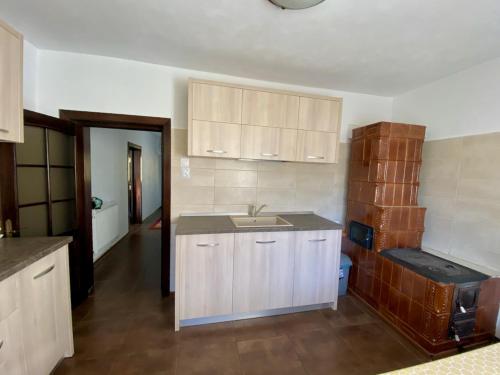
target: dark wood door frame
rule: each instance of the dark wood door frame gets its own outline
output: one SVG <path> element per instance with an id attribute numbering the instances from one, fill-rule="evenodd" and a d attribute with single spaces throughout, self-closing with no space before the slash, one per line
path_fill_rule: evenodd
<path id="1" fill-rule="evenodd" d="M 92 234 L 90 168 L 90 127 L 150 131 L 161 132 L 162 158 L 162 204 L 161 217 L 162 221 L 161 234 L 162 241 L 161 262 L 161 286 L 162 296 L 170 294 L 170 238 L 171 176 L 171 122 L 169 118 L 128 115 L 66 110 L 60 110 L 60 118 L 75 123 L 76 145 L 76 157 L 75 164 L 77 175 L 77 188 L 76 192 L 78 225 L 85 231 L 87 240 L 86 248 L 90 253 L 90 259 L 92 259 Z"/>
<path id="2" fill-rule="evenodd" d="M 131 155 L 131 172 L 132 176 L 129 176 L 131 180 L 131 186 L 128 186 L 129 191 L 129 195 L 132 194 L 132 197 L 129 196 L 129 212 L 132 205 L 131 217 L 129 217 L 129 223 L 136 224 L 142 223 L 142 191 L 141 168 L 142 147 L 133 143 L 128 142 L 128 155 L 132 154 Z"/>

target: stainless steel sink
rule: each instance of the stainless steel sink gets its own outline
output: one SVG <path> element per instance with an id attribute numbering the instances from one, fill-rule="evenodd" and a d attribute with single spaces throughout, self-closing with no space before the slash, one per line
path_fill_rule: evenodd
<path id="1" fill-rule="evenodd" d="M 291 227 L 294 225 L 279 216 L 259 216 L 255 217 L 249 216 L 229 216 L 234 225 L 238 228 L 251 228 L 274 227 Z"/>

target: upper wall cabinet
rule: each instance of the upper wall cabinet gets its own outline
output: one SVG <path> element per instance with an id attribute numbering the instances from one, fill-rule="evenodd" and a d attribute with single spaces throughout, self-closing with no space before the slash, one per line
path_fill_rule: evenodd
<path id="1" fill-rule="evenodd" d="M 189 86 L 188 125 L 188 156 L 207 156 L 227 158 L 244 158 L 264 160 L 293 161 L 323 163 L 336 163 L 341 119 L 342 99 L 268 89 L 243 86 L 217 82 L 190 80 Z"/>
<path id="2" fill-rule="evenodd" d="M 199 83 L 194 83 L 192 86 L 193 104 L 193 110 L 192 115 L 194 120 L 230 123 L 236 123 L 241 124 L 241 113 L 242 89 L 222 86 Z"/>
<path id="3" fill-rule="evenodd" d="M 23 36 L 6 24 L 0 20 L 0 141 L 15 142 L 24 142 L 23 121 L 23 99 L 22 86 L 23 64 Z"/>
<path id="4" fill-rule="evenodd" d="M 243 96 L 242 123 L 246 125 L 250 125 L 296 129 L 298 124 L 299 104 L 299 97 L 290 95 L 263 91 L 251 90 L 243 90 Z"/>
<path id="5" fill-rule="evenodd" d="M 300 97 L 299 125 L 299 129 L 306 130 L 330 132 L 338 132 L 340 117 L 340 108 L 341 104 L 339 101 L 320 99 L 305 97 Z"/>

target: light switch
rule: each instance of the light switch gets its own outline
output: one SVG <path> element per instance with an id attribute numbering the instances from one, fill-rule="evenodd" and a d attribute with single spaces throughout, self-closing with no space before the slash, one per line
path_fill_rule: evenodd
<path id="1" fill-rule="evenodd" d="M 189 162 L 189 158 L 188 158 L 185 157 L 180 159 L 181 176 L 184 178 L 189 178 L 191 177 L 190 172 Z"/>

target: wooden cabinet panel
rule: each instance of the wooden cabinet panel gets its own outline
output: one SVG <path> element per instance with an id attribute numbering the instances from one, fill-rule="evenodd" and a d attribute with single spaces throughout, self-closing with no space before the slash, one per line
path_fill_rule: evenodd
<path id="1" fill-rule="evenodd" d="M 0 282 L 0 321 L 7 319 L 7 317 L 19 307 L 19 301 L 18 278 L 17 274 L 16 274 Z"/>
<path id="2" fill-rule="evenodd" d="M 230 314 L 232 310 L 233 266 L 234 234 L 204 234 L 202 235 L 193 235 L 177 236 L 176 251 L 176 326 L 178 330 L 179 320 Z"/>
<path id="3" fill-rule="evenodd" d="M 251 233 L 236 233 L 235 240 L 234 275 L 233 298 L 233 313 L 240 313 L 287 307 L 292 306 L 293 280 L 293 261 L 294 253 L 293 248 L 294 232 L 255 232 Z"/>
<path id="4" fill-rule="evenodd" d="M 299 114 L 299 123 L 298 125 L 299 129 L 329 132 L 338 132 L 339 128 L 339 123 L 341 103 L 339 101 L 306 97 L 300 97 Z"/>
<path id="5" fill-rule="evenodd" d="M 220 86 L 206 83 L 192 83 L 192 115 L 194 120 L 234 123 L 241 124 L 242 93 L 243 89 L 224 86 Z"/>
<path id="6" fill-rule="evenodd" d="M 244 158 L 254 159 L 277 160 L 291 161 L 295 160 L 295 155 L 297 135 L 297 130 L 289 129 L 283 129 L 270 127 L 250 126 L 242 125 L 241 150 L 241 157 Z"/>
<path id="7" fill-rule="evenodd" d="M 23 64 L 23 36 L 1 21 L 0 22 L 0 121 L 0 140 L 11 142 L 23 142 L 24 138 L 23 125 L 23 101 L 22 86 Z"/>
<path id="8" fill-rule="evenodd" d="M 19 279 L 18 274 L 16 274 L 0 282 L 0 374 L 8 374 L 17 375 L 26 374 L 26 364 L 24 355 L 24 351 L 22 339 L 22 323 L 19 306 Z"/>
<path id="9" fill-rule="evenodd" d="M 21 307 L 23 322 L 23 332 L 28 374 L 49 374 L 62 357 L 73 355 L 73 348 L 72 327 L 69 289 L 68 250 L 66 245 L 61 249 L 43 258 L 25 269 L 20 273 Z"/>
<path id="10" fill-rule="evenodd" d="M 242 124 L 276 127 L 293 128 L 297 128 L 299 107 L 299 97 L 285 94 L 253 90 L 243 90 Z"/>
<path id="11" fill-rule="evenodd" d="M 0 374 L 19 375 L 27 374 L 26 369 L 26 364 L 22 339 L 22 323 L 20 310 L 17 310 L 12 313 L 4 320 L 0 322 Z"/>
<path id="12" fill-rule="evenodd" d="M 341 231 L 300 231 L 296 233 L 294 280 L 293 306 L 309 305 L 332 302 L 336 302 L 338 293 Z"/>
<path id="13" fill-rule="evenodd" d="M 220 123 L 201 121 L 193 121 L 192 128 L 190 156 L 204 156 L 230 158 L 240 158 L 241 125 L 224 123 Z"/>
<path id="14" fill-rule="evenodd" d="M 303 162 L 329 163 L 333 163 L 337 161 L 337 133 L 331 133 L 299 130 L 297 136 L 297 155 L 296 160 Z"/>

